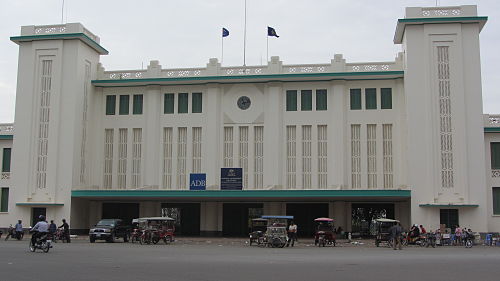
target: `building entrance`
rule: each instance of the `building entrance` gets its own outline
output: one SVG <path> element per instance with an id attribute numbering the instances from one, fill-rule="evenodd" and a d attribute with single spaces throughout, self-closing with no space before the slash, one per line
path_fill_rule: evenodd
<path id="1" fill-rule="evenodd" d="M 289 215 L 294 216 L 294 221 L 297 225 L 297 232 L 299 237 L 312 237 L 315 231 L 314 226 L 314 219 L 320 217 L 328 217 L 328 203 L 288 203 L 286 206 L 286 214 Z"/>
<path id="2" fill-rule="evenodd" d="M 223 203 L 223 236 L 247 236 L 249 233 L 251 219 L 261 217 L 263 214 L 263 204 L 255 203 Z"/>
<path id="3" fill-rule="evenodd" d="M 35 225 L 39 220 L 39 216 L 42 215 L 46 217 L 46 208 L 35 207 L 33 208 L 32 209 L 32 215 L 31 226 L 35 226 Z"/>
<path id="4" fill-rule="evenodd" d="M 132 220 L 139 217 L 139 203 L 103 203 L 102 208 L 102 219 L 122 219 L 126 225 L 132 225 Z"/>
<path id="5" fill-rule="evenodd" d="M 360 235 L 361 236 L 369 236 L 374 235 L 374 220 L 380 218 L 386 218 L 393 219 L 395 218 L 394 205 L 393 203 L 352 203 L 352 232 Z"/>
<path id="6" fill-rule="evenodd" d="M 176 232 L 175 230 L 176 235 L 193 236 L 200 235 L 200 203 L 161 203 L 162 215 L 174 218 L 177 221 L 175 222 Z"/>

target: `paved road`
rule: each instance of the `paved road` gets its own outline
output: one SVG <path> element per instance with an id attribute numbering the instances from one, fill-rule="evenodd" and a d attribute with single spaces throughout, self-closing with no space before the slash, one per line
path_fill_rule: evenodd
<path id="1" fill-rule="evenodd" d="M 442 281 L 453 280 L 500 281 L 500 247 L 475 247 L 471 249 L 460 247 L 447 247 L 429 248 L 409 247 L 397 252 L 388 248 L 378 248 L 362 246 L 352 246 L 318 248 L 301 244 L 299 247 L 278 249 L 253 247 L 246 246 L 240 242 L 223 243 L 219 241 L 186 243 L 181 240 L 171 245 L 143 245 L 127 243 L 99 243 L 91 244 L 82 240 L 77 240 L 70 244 L 57 243 L 48 254 L 28 252 L 27 241 L 5 241 L 0 241 L 0 280 L 32 281 L 45 280 L 55 281 L 60 280 L 76 281 L 83 280 L 128 280 L 223 281 L 227 280 L 256 281 L 265 280 L 310 281 L 337 280 L 341 281 L 358 280 L 395 280 L 422 281 L 437 280 Z"/>

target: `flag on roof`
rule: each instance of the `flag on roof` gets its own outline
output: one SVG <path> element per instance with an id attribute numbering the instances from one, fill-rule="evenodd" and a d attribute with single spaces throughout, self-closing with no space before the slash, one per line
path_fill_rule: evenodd
<path id="1" fill-rule="evenodd" d="M 222 37 L 226 37 L 229 36 L 229 32 L 226 28 L 222 28 Z"/>
<path id="2" fill-rule="evenodd" d="M 268 35 L 269 36 L 273 36 L 279 38 L 279 37 L 276 32 L 274 28 L 268 26 L 268 31 L 267 29 Z"/>

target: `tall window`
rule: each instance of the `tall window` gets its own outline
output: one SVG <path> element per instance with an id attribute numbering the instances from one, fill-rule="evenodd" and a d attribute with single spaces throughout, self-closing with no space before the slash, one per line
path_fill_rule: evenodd
<path id="1" fill-rule="evenodd" d="M 377 104 L 376 89 L 374 88 L 369 88 L 365 89 L 365 103 L 366 109 L 377 109 Z"/>
<path id="2" fill-rule="evenodd" d="M 6 173 L 10 172 L 11 160 L 11 148 L 3 148 L 2 161 L 2 172 Z"/>
<path id="3" fill-rule="evenodd" d="M 107 189 L 111 189 L 112 185 L 113 160 L 113 140 L 114 130 L 112 129 L 105 129 L 105 133 L 104 154 L 104 167 L 103 176 L 104 174 L 103 188 Z"/>
<path id="4" fill-rule="evenodd" d="M 248 184 L 248 153 L 249 149 L 248 145 L 249 137 L 249 127 L 247 126 L 240 126 L 239 129 L 239 167 L 241 167 L 243 171 L 243 188 L 246 189 L 249 187 Z"/>
<path id="5" fill-rule="evenodd" d="M 137 95 L 133 95 L 133 114 L 135 115 L 142 114 L 143 112 L 143 95 L 141 94 Z"/>
<path id="6" fill-rule="evenodd" d="M 458 209 L 440 209 L 440 224 L 445 224 L 447 229 L 448 228 L 452 228 L 452 231 L 458 224 L 459 226 L 459 218 Z"/>
<path id="7" fill-rule="evenodd" d="M 224 167 L 228 168 L 233 167 L 233 127 L 224 127 L 224 142 L 223 161 Z"/>
<path id="8" fill-rule="evenodd" d="M 500 215 L 500 187 L 493 187 L 492 192 L 493 197 L 493 214 L 496 215 Z"/>
<path id="9" fill-rule="evenodd" d="M 351 89 L 350 92 L 350 109 L 353 110 L 361 110 L 361 89 Z"/>
<path id="10" fill-rule="evenodd" d="M 121 115 L 128 115 L 129 113 L 129 99 L 130 99 L 129 95 L 120 95 L 119 113 Z"/>
<path id="11" fill-rule="evenodd" d="M 255 126 L 254 129 L 254 173 L 255 171 L 254 178 L 254 184 L 255 188 L 259 189 L 263 189 L 263 184 L 264 154 L 264 126 Z"/>
<path id="12" fill-rule="evenodd" d="M 50 109 L 52 78 L 52 60 L 42 60 L 42 67 L 40 91 L 39 108 L 37 150 L 38 154 L 36 172 L 36 186 L 41 189 L 46 188 L 47 178 L 47 170 L 49 139 L 49 125 L 51 113 L 50 114 Z"/>
<path id="13" fill-rule="evenodd" d="M 116 95 L 107 95 L 106 98 L 106 115 L 115 115 L 116 107 Z"/>
<path id="14" fill-rule="evenodd" d="M 163 187 L 166 189 L 172 189 L 172 169 L 173 147 L 173 127 L 164 127 L 163 138 Z"/>
<path id="15" fill-rule="evenodd" d="M 173 93 L 169 93 L 164 95 L 164 113 L 167 114 L 173 114 L 174 112 L 174 104 L 175 96 Z"/>
<path id="16" fill-rule="evenodd" d="M 500 142 L 492 142 L 490 143 L 491 155 L 491 169 L 500 169 Z"/>
<path id="17" fill-rule="evenodd" d="M 311 111 L 312 109 L 312 90 L 302 90 L 301 93 L 301 110 L 304 111 Z"/>
<path id="18" fill-rule="evenodd" d="M 318 131 L 317 135 L 318 141 L 317 146 L 318 144 L 318 188 L 327 188 L 327 125 L 318 125 L 317 127 Z"/>
<path id="19" fill-rule="evenodd" d="M 132 155 L 132 187 L 135 188 L 141 187 L 141 173 L 142 167 L 141 169 L 142 151 L 142 128 L 134 128 L 133 131 Z"/>
<path id="20" fill-rule="evenodd" d="M 302 128 L 302 186 L 305 190 L 311 188 L 312 184 L 312 136 L 311 138 L 312 132 L 312 125 L 303 125 Z"/>
<path id="21" fill-rule="evenodd" d="M 297 91 L 295 90 L 287 90 L 286 93 L 286 111 L 297 111 Z"/>
<path id="22" fill-rule="evenodd" d="M 7 188 L 3 187 L 5 188 L 1 188 L 0 199 L 0 212 L 8 212 L 9 193 L 9 188 Z"/>
<path id="23" fill-rule="evenodd" d="M 188 113 L 188 93 L 179 93 L 178 96 L 178 113 Z"/>
<path id="24" fill-rule="evenodd" d="M 202 113 L 202 93 L 192 93 L 192 113 Z"/>
<path id="25" fill-rule="evenodd" d="M 295 189 L 297 187 L 296 184 L 296 126 L 286 126 L 287 149 L 287 157 L 286 161 L 287 169 L 287 178 L 286 185 L 287 183 L 287 188 L 291 189 Z"/>
<path id="26" fill-rule="evenodd" d="M 392 130 L 392 124 L 383 124 L 383 162 L 383 174 L 384 188 L 388 189 L 393 188 L 393 163 Z"/>
<path id="27" fill-rule="evenodd" d="M 382 88 L 381 91 L 381 109 L 392 109 L 392 88 Z"/>
<path id="28" fill-rule="evenodd" d="M 352 124 L 351 127 L 351 176 L 352 188 L 361 188 L 361 153 L 360 130 L 361 124 Z"/>
<path id="29" fill-rule="evenodd" d="M 327 110 L 327 90 L 325 89 L 320 89 L 316 90 L 316 110 L 319 111 L 323 110 Z"/>
<path id="30" fill-rule="evenodd" d="M 192 172 L 195 173 L 200 173 L 202 170 L 201 166 L 202 160 L 202 127 L 193 127 L 192 130 Z"/>
<path id="31" fill-rule="evenodd" d="M 186 189 L 186 166 L 187 144 L 187 127 L 178 127 L 178 134 L 177 157 L 177 189 Z"/>
<path id="32" fill-rule="evenodd" d="M 377 175 L 376 142 L 376 124 L 367 124 L 367 164 L 368 179 L 367 177 L 368 183 L 368 188 L 377 188 Z"/>
<path id="33" fill-rule="evenodd" d="M 118 188 L 123 189 L 127 188 L 126 187 L 126 183 L 127 165 L 127 145 L 128 139 L 127 137 L 128 133 L 128 129 L 124 128 L 120 129 L 119 128 L 118 157 L 118 171 L 117 184 Z"/>

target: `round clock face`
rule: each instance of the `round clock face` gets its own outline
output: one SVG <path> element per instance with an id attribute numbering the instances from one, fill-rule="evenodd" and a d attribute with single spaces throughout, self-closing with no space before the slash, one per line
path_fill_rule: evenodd
<path id="1" fill-rule="evenodd" d="M 245 110 L 249 108 L 251 104 L 251 101 L 249 97 L 245 96 L 241 96 L 238 100 L 237 103 L 238 107 L 243 110 Z"/>

